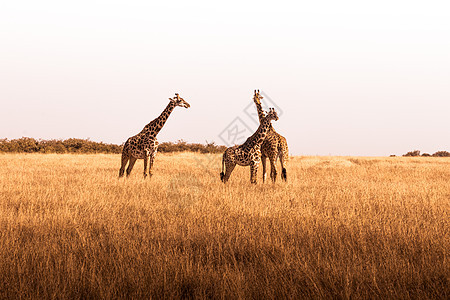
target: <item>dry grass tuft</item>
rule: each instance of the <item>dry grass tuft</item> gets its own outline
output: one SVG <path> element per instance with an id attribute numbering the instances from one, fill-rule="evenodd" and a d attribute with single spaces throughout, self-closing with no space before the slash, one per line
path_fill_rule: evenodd
<path id="1" fill-rule="evenodd" d="M 293 157 L 289 163 L 287 183 L 249 185 L 249 168 L 236 167 L 227 186 L 219 181 L 220 156 L 182 153 L 158 155 L 151 180 L 142 180 L 142 160 L 137 163 L 129 180 L 117 180 L 120 155 L 64 155 L 14 154 L 0 155 L 0 298 L 206 298 L 336 298 L 449 298 L 449 262 L 450 160 L 445 158 Z"/>

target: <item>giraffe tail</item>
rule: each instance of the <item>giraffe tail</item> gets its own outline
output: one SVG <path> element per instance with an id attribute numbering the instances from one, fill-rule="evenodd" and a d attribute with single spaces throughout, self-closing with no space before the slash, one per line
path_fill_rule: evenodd
<path id="1" fill-rule="evenodd" d="M 287 181 L 287 172 L 286 168 L 287 162 L 289 158 L 289 154 L 288 150 L 287 145 L 283 149 L 280 156 L 280 159 L 282 170 L 281 176 L 282 180 Z"/>
<path id="2" fill-rule="evenodd" d="M 225 175 L 224 170 L 225 172 L 224 168 L 225 170 L 225 155 L 223 155 L 222 162 L 222 172 L 220 173 L 220 177 L 221 181 L 224 181 L 224 177 Z"/>
<path id="3" fill-rule="evenodd" d="M 286 168 L 282 168 L 282 172 L 281 176 L 284 181 L 287 181 L 287 172 Z"/>

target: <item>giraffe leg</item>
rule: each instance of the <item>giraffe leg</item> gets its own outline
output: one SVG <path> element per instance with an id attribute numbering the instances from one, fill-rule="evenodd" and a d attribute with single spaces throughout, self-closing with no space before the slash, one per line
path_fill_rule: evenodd
<path id="1" fill-rule="evenodd" d="M 257 176 L 258 166 L 259 164 L 255 162 L 252 162 L 250 165 L 250 172 L 251 172 L 250 176 L 250 180 L 251 184 L 256 184 L 257 182 Z"/>
<path id="2" fill-rule="evenodd" d="M 276 165 L 276 156 L 271 155 L 269 158 L 271 166 L 271 172 L 270 176 L 274 184 L 276 181 L 277 172 Z"/>
<path id="3" fill-rule="evenodd" d="M 137 159 L 134 157 L 130 157 L 130 159 L 128 167 L 126 171 L 127 175 L 127 177 L 129 176 L 132 170 Z"/>
<path id="4" fill-rule="evenodd" d="M 148 173 L 148 162 L 149 158 L 150 157 L 146 156 L 144 158 L 144 171 L 143 176 L 144 174 L 144 179 L 148 176 L 147 171 Z"/>
<path id="5" fill-rule="evenodd" d="M 128 162 L 130 158 L 129 157 L 129 156 L 122 154 L 121 163 L 121 167 L 119 171 L 119 177 L 123 177 L 125 170 L 126 165 Z"/>
<path id="6" fill-rule="evenodd" d="M 222 180 L 225 184 L 228 181 L 230 176 L 236 165 L 234 162 L 225 162 L 226 172 L 225 170 L 225 175 L 223 176 Z"/>
<path id="7" fill-rule="evenodd" d="M 263 176 L 263 183 L 265 182 L 266 176 L 266 170 L 267 156 L 263 155 L 261 158 L 262 162 L 262 164 L 263 170 L 262 168 Z"/>
<path id="8" fill-rule="evenodd" d="M 154 152 L 150 155 L 149 159 L 150 157 L 149 166 L 149 175 L 151 178 L 152 174 L 152 168 L 154 163 L 155 155 L 156 157 L 156 152 Z"/>

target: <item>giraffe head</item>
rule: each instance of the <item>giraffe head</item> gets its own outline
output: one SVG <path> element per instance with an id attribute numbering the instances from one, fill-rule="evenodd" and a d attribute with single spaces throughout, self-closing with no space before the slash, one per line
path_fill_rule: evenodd
<path id="1" fill-rule="evenodd" d="M 270 121 L 272 120 L 277 121 L 279 118 L 276 111 L 275 112 L 274 108 L 270 108 L 269 111 L 268 113 L 267 111 L 265 118 L 269 120 Z"/>
<path id="2" fill-rule="evenodd" d="M 253 98 L 255 103 L 260 104 L 261 104 L 261 101 L 260 100 L 264 98 L 261 95 L 259 90 L 255 90 L 254 92 L 254 96 Z"/>
<path id="3" fill-rule="evenodd" d="M 174 106 L 181 106 L 179 107 L 189 108 L 190 106 L 190 104 L 186 102 L 183 98 L 179 97 L 179 94 L 177 93 L 175 93 L 175 97 L 171 98 L 168 99 L 176 105 Z"/>

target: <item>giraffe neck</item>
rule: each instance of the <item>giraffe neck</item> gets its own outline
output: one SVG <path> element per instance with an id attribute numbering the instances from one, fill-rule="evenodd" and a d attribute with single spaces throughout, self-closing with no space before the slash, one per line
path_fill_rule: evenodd
<path id="1" fill-rule="evenodd" d="M 261 103 L 255 99 L 254 100 L 256 106 L 259 119 L 259 120 L 261 124 L 265 116 L 263 111 Z"/>
<path id="2" fill-rule="evenodd" d="M 175 107 L 175 103 L 171 101 L 160 115 L 160 116 L 155 119 L 145 126 L 143 131 L 147 132 L 145 133 L 152 136 L 156 136 L 162 128 L 166 122 L 169 116 Z"/>
<path id="3" fill-rule="evenodd" d="M 260 145 L 262 144 L 266 137 L 266 136 L 271 124 L 271 119 L 267 118 L 269 117 L 264 117 L 258 128 L 254 134 L 249 138 L 247 140 L 244 144 L 248 147 L 251 148 L 259 144 Z"/>
<path id="4" fill-rule="evenodd" d="M 257 110 L 258 116 L 260 123 L 262 123 L 265 117 L 265 116 L 260 100 L 258 102 L 254 97 L 254 102 L 256 106 Z M 269 129 L 273 128 L 272 127 L 272 124 L 270 122 Z"/>

